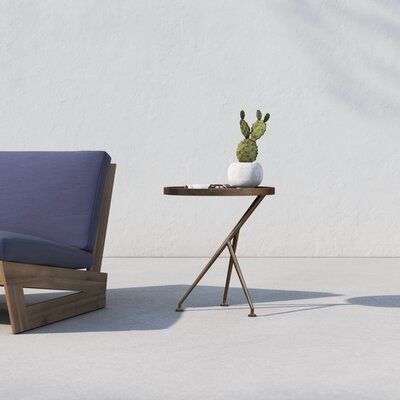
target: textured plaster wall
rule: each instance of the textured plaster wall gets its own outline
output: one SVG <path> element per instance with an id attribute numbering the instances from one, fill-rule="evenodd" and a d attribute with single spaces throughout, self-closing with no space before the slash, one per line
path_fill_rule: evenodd
<path id="1" fill-rule="evenodd" d="M 162 186 L 190 182 L 224 182 L 229 163 L 235 160 L 235 148 L 241 137 L 238 125 L 238 113 L 242 107 L 252 115 L 257 107 L 272 114 L 267 135 L 261 139 L 259 161 L 264 165 L 264 184 L 277 186 L 277 195 L 264 202 L 243 230 L 239 254 L 255 256 L 400 256 L 400 3 L 395 1 L 290 1 L 144 0 L 136 1 L 68 0 L 35 1 L 1 0 L 0 6 L 0 145 L 3 150 L 55 150 L 106 149 L 119 165 L 106 250 L 108 256 L 204 256 L 211 252 L 249 203 L 247 198 L 192 198 L 162 197 Z"/>

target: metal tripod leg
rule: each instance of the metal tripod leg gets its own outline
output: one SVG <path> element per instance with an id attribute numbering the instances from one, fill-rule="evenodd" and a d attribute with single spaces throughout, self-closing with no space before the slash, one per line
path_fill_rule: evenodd
<path id="1" fill-rule="evenodd" d="M 237 273 L 244 292 L 250 308 L 250 313 L 247 315 L 250 317 L 256 317 L 256 315 L 254 312 L 254 306 L 249 292 L 244 278 L 242 273 L 235 253 L 231 244 L 229 242 L 227 245 L 232 258 Z"/>
<path id="2" fill-rule="evenodd" d="M 197 285 L 206 273 L 211 267 L 215 261 L 217 259 L 224 249 L 227 243 L 223 243 L 204 268 L 196 279 L 191 286 L 187 291 L 179 302 L 177 307 L 176 310 L 178 312 L 184 311 L 182 307 L 183 303 L 192 291 Z"/>
<path id="3" fill-rule="evenodd" d="M 239 221 L 232 230 L 228 236 L 223 242 L 204 268 L 196 279 L 187 291 L 179 302 L 175 311 L 179 312 L 183 311 L 182 305 L 183 303 L 214 263 L 216 260 L 227 246 L 230 251 L 232 250 L 231 255 L 232 261 L 238 274 L 241 281 L 244 290 L 250 305 L 251 299 L 248 293 L 247 287 L 245 286 L 244 278 L 241 274 L 240 268 L 235 254 L 232 247 L 231 240 L 237 236 L 241 228 L 250 216 L 261 202 L 265 196 L 260 195 L 256 197 L 256 198 Z M 252 311 L 253 315 L 250 316 L 255 316 L 254 312 L 254 308 L 251 303 Z M 246 291 L 244 288 L 246 287 Z"/>
<path id="4" fill-rule="evenodd" d="M 221 304 L 220 305 L 225 307 L 230 305 L 227 302 L 227 298 L 229 287 L 231 276 L 233 265 L 233 259 L 231 255 L 230 257 L 227 274 L 226 279 L 225 287 L 223 296 L 223 300 Z M 235 253 L 236 253 L 237 243 L 238 243 L 239 231 L 236 234 L 233 239 L 232 247 Z"/>

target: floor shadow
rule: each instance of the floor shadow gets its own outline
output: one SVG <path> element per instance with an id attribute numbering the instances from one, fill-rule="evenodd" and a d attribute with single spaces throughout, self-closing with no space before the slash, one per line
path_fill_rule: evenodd
<path id="1" fill-rule="evenodd" d="M 383 295 L 379 296 L 374 296 L 356 297 L 348 299 L 347 302 L 354 305 L 358 305 L 374 307 L 400 308 L 400 295 Z"/>
<path id="2" fill-rule="evenodd" d="M 103 309 L 31 331 L 32 334 L 42 333 L 119 331 L 142 330 L 161 330 L 172 326 L 183 314 L 175 312 L 177 302 L 189 286 L 185 285 L 166 285 L 162 286 L 136 287 L 107 289 L 107 307 Z M 263 307 L 275 307 L 264 303 L 312 299 L 339 296 L 338 294 L 323 292 L 259 289 L 250 289 L 255 305 Z M 221 302 L 224 287 L 210 286 L 198 286 L 184 305 L 192 310 L 204 310 L 204 307 L 213 307 L 218 306 Z M 231 287 L 229 291 L 228 301 L 231 306 L 247 305 L 242 288 Z M 54 297 L 54 293 L 36 294 L 26 294 L 27 302 L 33 303 Z M 0 296 L 0 324 L 9 323 L 6 309 L 4 296 Z M 288 304 L 287 307 L 317 307 L 326 305 L 306 305 L 302 304 L 292 305 Z M 226 310 L 217 307 L 216 310 Z"/>

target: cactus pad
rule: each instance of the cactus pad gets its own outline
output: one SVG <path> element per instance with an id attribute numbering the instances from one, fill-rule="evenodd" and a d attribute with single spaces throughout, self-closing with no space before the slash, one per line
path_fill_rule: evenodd
<path id="1" fill-rule="evenodd" d="M 257 145 L 254 140 L 250 139 L 243 139 L 239 144 L 236 151 L 237 157 L 239 162 L 253 162 L 257 159 L 258 149 Z"/>
<path id="2" fill-rule="evenodd" d="M 249 138 L 250 134 L 250 128 L 246 121 L 243 119 L 241 119 L 240 122 L 240 128 L 243 135 L 246 139 Z"/>
<path id="3" fill-rule="evenodd" d="M 254 122 L 251 129 L 251 139 L 256 140 L 257 140 L 265 133 L 266 129 L 266 125 L 262 120 L 258 120 Z"/>

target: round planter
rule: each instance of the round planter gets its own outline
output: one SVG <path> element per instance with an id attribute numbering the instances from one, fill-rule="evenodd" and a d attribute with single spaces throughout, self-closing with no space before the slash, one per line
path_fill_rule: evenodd
<path id="1" fill-rule="evenodd" d="M 262 181 L 263 177 L 263 169 L 261 165 L 257 162 L 236 162 L 229 165 L 228 171 L 228 182 L 231 186 L 242 187 L 255 187 L 259 185 Z"/>

